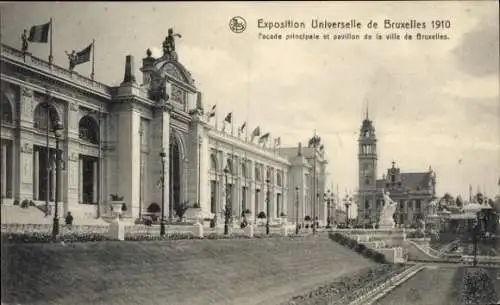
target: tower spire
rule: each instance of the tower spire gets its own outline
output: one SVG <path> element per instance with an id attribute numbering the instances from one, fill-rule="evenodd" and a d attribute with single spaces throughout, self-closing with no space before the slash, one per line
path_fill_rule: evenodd
<path id="1" fill-rule="evenodd" d="M 369 102 L 368 100 L 366 104 L 365 115 L 365 119 L 368 120 L 369 118 Z"/>

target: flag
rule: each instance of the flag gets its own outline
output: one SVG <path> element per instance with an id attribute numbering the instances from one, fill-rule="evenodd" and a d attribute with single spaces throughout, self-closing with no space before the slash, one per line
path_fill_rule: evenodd
<path id="1" fill-rule="evenodd" d="M 274 142 L 275 146 L 280 146 L 281 144 L 281 138 L 279 137 L 275 139 Z"/>
<path id="2" fill-rule="evenodd" d="M 49 35 L 51 24 L 51 22 L 47 22 L 49 23 L 44 23 L 46 24 L 32 26 L 30 30 L 28 41 L 32 42 L 41 43 L 47 43 L 49 40 Z"/>
<path id="3" fill-rule="evenodd" d="M 244 130 L 246 126 L 246 122 L 244 122 L 238 129 L 238 137 L 240 137 Z"/>
<path id="4" fill-rule="evenodd" d="M 322 151 L 324 150 L 324 145 L 323 144 L 319 147 L 320 151 Z"/>
<path id="5" fill-rule="evenodd" d="M 321 140 L 320 137 L 315 135 L 316 136 L 313 136 L 310 140 L 309 138 L 308 147 L 312 147 L 320 144 Z"/>
<path id="6" fill-rule="evenodd" d="M 251 140 L 252 142 L 254 138 L 258 136 L 260 136 L 260 127 L 256 127 L 253 131 L 251 135 Z"/>
<path id="7" fill-rule="evenodd" d="M 242 133 L 245 129 L 246 125 L 246 122 L 244 122 L 240 128 L 239 127 L 239 131 Z"/>
<path id="8" fill-rule="evenodd" d="M 85 63 L 90 61 L 91 51 L 92 51 L 93 43 L 90 44 L 90 45 L 81 51 L 77 53 L 76 54 L 76 55 L 73 62 L 75 66 L 81 64 Z"/>
<path id="9" fill-rule="evenodd" d="M 259 143 L 261 143 L 267 141 L 268 137 L 269 139 L 270 134 L 268 131 L 266 134 L 262 135 L 259 139 Z"/>
<path id="10" fill-rule="evenodd" d="M 211 118 L 215 116 L 216 112 L 216 104 L 214 104 L 211 109 L 208 113 L 207 115 L 209 119 L 210 118 Z"/>
<path id="11" fill-rule="evenodd" d="M 227 114 L 224 120 L 224 122 L 231 123 L 232 121 L 232 112 L 231 112 Z"/>

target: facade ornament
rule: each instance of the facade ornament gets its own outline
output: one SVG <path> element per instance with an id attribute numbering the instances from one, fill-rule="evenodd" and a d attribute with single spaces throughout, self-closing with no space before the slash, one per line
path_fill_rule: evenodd
<path id="1" fill-rule="evenodd" d="M 24 87 L 22 87 L 21 93 L 23 97 L 29 98 L 33 97 L 33 92 L 30 88 Z"/>
<path id="2" fill-rule="evenodd" d="M 72 111 L 78 111 L 78 104 L 73 102 L 70 102 L 69 105 L 69 109 Z"/>
<path id="3" fill-rule="evenodd" d="M 21 146 L 20 149 L 21 147 L 21 152 L 23 153 L 27 153 L 31 154 L 32 152 L 32 145 L 30 143 L 24 142 L 24 144 L 23 142 Z"/>
<path id="4" fill-rule="evenodd" d="M 169 28 L 171 29 L 168 29 L 168 35 L 165 39 L 163 43 L 163 56 L 167 58 L 167 60 L 172 60 L 177 62 L 178 58 L 175 48 L 175 37 L 182 38 L 182 36 L 178 33 L 174 33 L 173 28 Z"/>

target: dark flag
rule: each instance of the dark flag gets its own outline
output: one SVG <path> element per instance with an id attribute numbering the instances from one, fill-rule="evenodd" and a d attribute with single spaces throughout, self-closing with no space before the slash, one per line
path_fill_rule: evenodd
<path id="1" fill-rule="evenodd" d="M 253 131 L 251 135 L 251 140 L 252 142 L 254 138 L 258 136 L 260 136 L 260 127 L 256 127 Z"/>
<path id="2" fill-rule="evenodd" d="M 77 55 L 74 58 L 74 62 L 73 62 L 75 66 L 81 64 L 85 63 L 90 61 L 93 44 L 92 42 L 90 45 L 81 51 L 75 54 Z"/>
<path id="3" fill-rule="evenodd" d="M 259 139 L 259 143 L 263 143 L 263 142 L 267 141 L 268 137 L 269 139 L 270 134 L 268 131 L 266 134 L 262 135 Z"/>
<path id="4" fill-rule="evenodd" d="M 30 30 L 28 41 L 30 42 L 43 43 L 47 43 L 49 40 L 49 35 L 51 24 L 51 22 L 48 22 L 48 23 L 40 25 L 32 26 Z"/>
<path id="5" fill-rule="evenodd" d="M 211 118 L 215 116 L 216 112 L 216 104 L 214 104 L 211 109 L 208 113 L 207 115 L 209 119 L 210 118 Z"/>
<path id="6" fill-rule="evenodd" d="M 232 112 L 231 112 L 227 114 L 224 120 L 225 122 L 230 123 L 232 122 Z"/>

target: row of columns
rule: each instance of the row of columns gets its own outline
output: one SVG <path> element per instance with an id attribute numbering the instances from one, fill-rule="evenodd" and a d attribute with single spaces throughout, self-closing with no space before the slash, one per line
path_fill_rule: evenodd
<path id="1" fill-rule="evenodd" d="M 1 169 L 1 183 L 2 197 L 5 198 L 8 196 L 13 198 L 12 185 L 13 187 L 12 180 L 13 180 L 12 175 L 13 171 L 12 170 L 13 165 L 12 158 L 12 154 L 9 152 L 12 152 L 12 141 L 2 141 L 1 146 L 1 160 L 2 164 Z"/>

